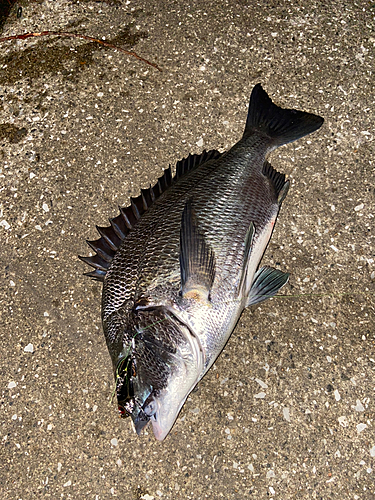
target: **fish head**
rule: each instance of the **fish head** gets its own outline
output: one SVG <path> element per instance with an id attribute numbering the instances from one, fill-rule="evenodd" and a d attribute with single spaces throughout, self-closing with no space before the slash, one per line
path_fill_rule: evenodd
<path id="1" fill-rule="evenodd" d="M 187 397 L 202 375 L 204 364 L 204 355 L 203 350 L 198 339 L 184 323 L 174 315 L 163 309 L 164 308 L 138 311 L 132 340 L 123 351 L 123 355 L 117 365 L 116 372 L 116 388 L 120 417 L 131 416 L 137 435 L 150 423 L 156 439 L 161 441 L 168 435 Z"/>

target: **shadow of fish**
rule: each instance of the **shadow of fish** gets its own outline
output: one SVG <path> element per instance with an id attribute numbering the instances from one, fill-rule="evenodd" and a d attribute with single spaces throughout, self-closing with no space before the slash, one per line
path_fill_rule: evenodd
<path id="1" fill-rule="evenodd" d="M 163 440 L 170 431 L 187 396 L 215 361 L 228 339 L 245 307 L 261 302 L 276 294 L 288 279 L 288 274 L 272 268 L 258 266 L 271 236 L 278 213 L 289 187 L 289 182 L 266 161 L 267 155 L 277 147 L 300 138 L 318 129 L 323 122 L 321 116 L 277 107 L 258 83 L 252 91 L 244 135 L 229 151 L 222 153 L 214 150 L 193 155 L 177 163 L 175 177 L 168 168 L 154 187 L 142 190 L 138 198 L 132 199 L 129 207 L 120 209 L 120 215 L 110 221 L 111 227 L 97 227 L 102 238 L 87 243 L 97 254 L 80 258 L 95 269 L 86 274 L 103 282 L 102 317 L 104 331 L 114 370 L 119 411 L 122 416 L 131 416 L 138 434 L 151 421 L 156 439 Z"/>

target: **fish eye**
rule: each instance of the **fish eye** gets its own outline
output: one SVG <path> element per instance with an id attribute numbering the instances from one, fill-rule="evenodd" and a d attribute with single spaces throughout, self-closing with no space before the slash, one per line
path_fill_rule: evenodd
<path id="1" fill-rule="evenodd" d="M 144 409 L 144 413 L 149 417 L 153 416 L 156 413 L 157 409 L 157 405 L 155 401 L 150 401 Z"/>

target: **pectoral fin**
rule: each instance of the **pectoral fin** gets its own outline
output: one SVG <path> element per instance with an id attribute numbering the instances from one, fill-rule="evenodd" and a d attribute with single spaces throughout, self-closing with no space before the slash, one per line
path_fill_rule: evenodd
<path id="1" fill-rule="evenodd" d="M 205 301 L 210 300 L 210 293 L 215 277 L 215 258 L 214 251 L 199 230 L 196 216 L 193 209 L 191 200 L 188 200 L 183 211 L 181 222 L 180 239 L 180 261 L 181 283 L 181 292 L 183 297 L 188 298 Z"/>
<path id="2" fill-rule="evenodd" d="M 287 282 L 289 278 L 289 274 L 270 267 L 265 266 L 258 270 L 254 277 L 254 279 L 248 297 L 247 306 L 254 305 L 274 296 Z"/>

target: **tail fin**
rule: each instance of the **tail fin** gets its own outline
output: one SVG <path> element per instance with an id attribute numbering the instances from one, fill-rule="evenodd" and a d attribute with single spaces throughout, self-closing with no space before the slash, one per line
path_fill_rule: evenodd
<path id="1" fill-rule="evenodd" d="M 256 132 L 260 132 L 270 137 L 275 147 L 294 141 L 320 128 L 325 120 L 319 116 L 305 112 L 292 109 L 283 109 L 274 104 L 259 83 L 253 89 L 251 96 L 246 124 L 244 133 L 244 137 L 249 136 Z"/>

